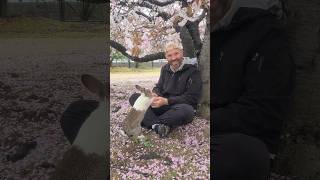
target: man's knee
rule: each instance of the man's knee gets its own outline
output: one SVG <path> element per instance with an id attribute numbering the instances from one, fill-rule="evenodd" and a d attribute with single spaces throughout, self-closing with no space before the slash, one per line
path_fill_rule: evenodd
<path id="1" fill-rule="evenodd" d="M 191 105 L 187 104 L 175 104 L 177 105 L 173 105 L 173 108 L 182 112 L 182 116 L 183 115 L 186 117 L 193 117 L 194 113 L 194 109 Z"/>
<path id="2" fill-rule="evenodd" d="M 170 107 L 170 109 L 158 117 L 160 122 L 172 127 L 175 127 L 183 125 L 189 123 L 193 120 L 193 115 L 194 115 L 193 111 L 193 107 L 189 105 L 185 104 L 176 104 L 168 107 Z"/>
<path id="3" fill-rule="evenodd" d="M 133 93 L 129 98 L 129 102 L 131 106 L 133 106 L 135 102 L 141 94 L 139 93 Z"/>

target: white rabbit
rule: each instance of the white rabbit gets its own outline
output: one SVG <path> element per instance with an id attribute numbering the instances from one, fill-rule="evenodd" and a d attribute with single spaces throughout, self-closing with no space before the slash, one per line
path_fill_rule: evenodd
<path id="1" fill-rule="evenodd" d="M 131 107 L 127 116 L 124 120 L 124 124 L 123 129 L 125 133 L 127 136 L 137 138 L 138 136 L 141 132 L 141 123 L 144 117 L 146 111 L 149 107 L 151 104 L 153 100 L 153 98 L 151 90 L 142 87 L 138 85 L 134 86 L 140 91 L 141 91 L 141 95 L 138 97 L 133 106 L 134 107 Z"/>
<path id="2" fill-rule="evenodd" d="M 71 148 L 65 153 L 61 161 L 57 164 L 56 169 L 53 175 L 50 179 L 59 180 L 68 180 L 75 179 L 79 180 L 90 179 L 107 179 L 108 175 L 107 156 L 107 151 L 109 147 L 107 145 L 107 141 L 109 137 L 109 132 L 107 132 L 107 124 L 110 120 L 108 111 L 109 99 L 105 96 L 107 95 L 106 86 L 97 79 L 90 75 L 82 75 L 81 80 L 83 84 L 87 89 L 93 93 L 97 94 L 100 98 L 99 105 L 90 115 L 85 121 L 82 125 L 73 143 Z"/>

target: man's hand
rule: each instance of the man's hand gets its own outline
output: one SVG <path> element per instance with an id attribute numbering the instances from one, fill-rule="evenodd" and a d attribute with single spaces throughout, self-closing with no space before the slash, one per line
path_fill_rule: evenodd
<path id="1" fill-rule="evenodd" d="M 152 92 L 152 97 L 158 97 L 158 95 L 156 93 Z"/>
<path id="2" fill-rule="evenodd" d="M 158 96 L 159 97 L 154 97 L 153 101 L 151 105 L 152 108 L 158 108 L 164 105 L 168 105 L 168 101 L 167 98 L 160 97 Z"/>

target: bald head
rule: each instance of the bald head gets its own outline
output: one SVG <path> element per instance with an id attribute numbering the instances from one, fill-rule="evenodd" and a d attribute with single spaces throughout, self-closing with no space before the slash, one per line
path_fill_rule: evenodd
<path id="1" fill-rule="evenodd" d="M 170 43 L 166 44 L 164 49 L 166 60 L 167 58 L 168 63 L 171 67 L 172 69 L 177 70 L 180 66 L 182 64 L 183 58 L 183 53 L 182 46 L 180 44 L 176 43 Z"/>
<path id="2" fill-rule="evenodd" d="M 164 52 L 166 53 L 171 50 L 176 49 L 181 50 L 181 52 L 183 48 L 182 48 L 181 44 L 173 42 L 169 42 L 171 43 L 167 43 L 164 48 Z"/>

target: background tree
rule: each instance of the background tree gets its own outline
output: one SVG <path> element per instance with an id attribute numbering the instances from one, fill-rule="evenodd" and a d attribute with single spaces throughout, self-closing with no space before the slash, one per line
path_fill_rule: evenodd
<path id="1" fill-rule="evenodd" d="M 178 41 L 182 44 L 184 51 L 184 57 L 197 58 L 199 63 L 203 80 L 203 95 L 200 103 L 201 105 L 200 110 L 202 117 L 209 118 L 209 104 L 210 98 L 209 93 L 209 78 L 210 66 L 209 51 L 202 51 L 203 47 L 209 47 L 210 37 L 208 32 L 209 22 L 209 0 L 168 0 L 164 1 L 152 0 L 135 0 L 127 1 L 123 0 L 111 2 L 111 46 L 120 52 L 128 58 L 136 62 L 146 62 L 161 59 L 165 59 L 163 49 L 164 44 L 170 41 Z"/>
<path id="2" fill-rule="evenodd" d="M 2 17 L 6 17 L 7 15 L 7 0 L 0 0 L 0 19 Z"/>
<path id="3" fill-rule="evenodd" d="M 95 9 L 95 5 L 99 4 L 99 5 L 108 3 L 104 0 L 80 0 L 82 7 L 79 12 L 80 19 L 83 21 L 88 21 L 89 19 L 92 15 Z M 59 17 L 61 21 L 65 21 L 66 7 L 66 3 L 68 3 L 64 0 L 58 0 L 59 6 Z M 74 10 L 75 10 L 72 6 L 68 6 L 70 7 Z"/>
<path id="4" fill-rule="evenodd" d="M 111 49 L 110 52 L 111 52 L 110 57 L 110 63 L 112 67 L 112 63 L 116 63 L 114 61 L 120 60 L 121 61 L 125 59 L 127 59 L 124 55 L 117 51 L 113 49 Z"/>

